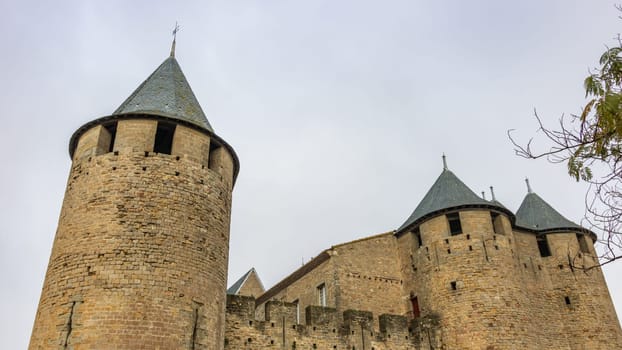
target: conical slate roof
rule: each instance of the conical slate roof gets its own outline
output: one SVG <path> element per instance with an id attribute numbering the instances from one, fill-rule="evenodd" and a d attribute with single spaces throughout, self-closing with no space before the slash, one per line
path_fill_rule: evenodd
<path id="1" fill-rule="evenodd" d="M 498 207 L 507 212 L 505 208 L 483 199 L 478 196 L 471 190 L 457 177 L 449 169 L 444 169 L 439 177 L 407 220 L 397 231 L 398 233 L 408 228 L 420 220 L 429 215 L 439 211 L 456 207 L 469 206 L 475 206 Z"/>
<path id="2" fill-rule="evenodd" d="M 529 192 L 524 199 L 516 213 L 516 225 L 525 228 L 533 230 L 543 231 L 563 229 L 578 229 L 582 231 L 587 230 L 567 219 L 558 212 L 535 193 Z"/>
<path id="3" fill-rule="evenodd" d="M 172 54 L 114 111 L 113 115 L 118 115 L 132 113 L 140 113 L 160 115 L 191 123 L 213 132 L 213 130 L 174 56 Z"/>

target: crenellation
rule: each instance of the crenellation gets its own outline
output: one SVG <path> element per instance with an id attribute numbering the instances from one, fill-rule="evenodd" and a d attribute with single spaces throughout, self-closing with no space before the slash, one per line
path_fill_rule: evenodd
<path id="1" fill-rule="evenodd" d="M 265 321 L 281 320 L 285 320 L 285 322 L 292 324 L 298 324 L 296 304 L 288 302 L 273 300 L 267 301 L 264 306 L 265 308 Z"/>
<path id="2" fill-rule="evenodd" d="M 370 349 L 386 350 L 398 348 L 403 349 L 415 349 L 415 344 L 420 343 L 419 338 L 424 336 L 412 333 L 412 326 L 404 316 L 384 314 L 379 316 L 380 329 L 373 328 L 374 322 L 372 313 L 368 311 L 354 310 L 346 310 L 341 317 L 337 317 L 335 308 L 331 308 L 316 306 L 307 306 L 306 311 L 307 319 L 305 325 L 292 323 L 292 319 L 287 316 L 288 312 L 282 313 L 274 312 L 281 307 L 292 308 L 291 303 L 278 302 L 266 303 L 270 311 L 265 312 L 270 315 L 271 322 L 248 317 L 251 313 L 248 309 L 256 303 L 254 298 L 245 296 L 231 295 L 227 297 L 226 334 L 225 349 L 264 349 L 274 346 L 280 349 L 285 344 L 285 348 L 308 349 Z"/>
<path id="3" fill-rule="evenodd" d="M 339 319 L 337 316 L 337 310 L 336 308 L 316 306 L 314 305 L 310 305 L 305 308 L 305 313 L 306 317 L 305 324 L 309 326 L 320 326 L 333 325 L 337 324 Z"/>

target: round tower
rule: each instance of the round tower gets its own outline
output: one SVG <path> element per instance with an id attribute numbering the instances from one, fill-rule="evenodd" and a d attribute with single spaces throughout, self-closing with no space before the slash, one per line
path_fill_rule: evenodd
<path id="1" fill-rule="evenodd" d="M 516 214 L 516 227 L 517 235 L 531 236 L 533 250 L 546 277 L 547 287 L 534 291 L 530 299 L 533 309 L 540 311 L 540 320 L 536 320 L 538 332 L 546 331 L 545 337 L 563 339 L 565 341 L 556 341 L 557 345 L 566 343 L 569 349 L 603 349 L 622 348 L 622 331 L 604 277 L 600 268 L 597 253 L 593 247 L 597 237 L 594 233 L 565 218 L 533 191 L 526 179 L 528 191 Z"/>
<path id="2" fill-rule="evenodd" d="M 452 349 L 502 349 L 527 348 L 534 341 L 527 328 L 529 313 L 521 308 L 527 298 L 516 276 L 516 244 L 512 230 L 514 215 L 496 200 L 489 201 L 479 197 L 445 166 L 441 174 L 409 218 L 396 232 L 403 267 L 405 299 L 414 319 L 430 317 L 438 319 L 441 332 L 436 338 L 446 347 Z"/>
<path id="3" fill-rule="evenodd" d="M 213 131 L 172 52 L 170 56 L 145 80 L 113 114 L 90 121 L 72 135 L 69 148 L 72 163 L 62 208 L 30 342 L 29 349 L 82 349 L 101 348 L 146 349 L 222 349 L 224 341 L 224 319 L 232 190 L 239 168 L 239 162 L 233 149 Z"/>
<path id="4" fill-rule="evenodd" d="M 440 334 L 434 340 L 451 349 L 609 349 L 622 347 L 622 332 L 593 247 L 594 233 L 566 219 L 532 191 L 528 183 L 528 194 L 515 215 L 495 199 L 488 201 L 476 195 L 445 166 L 444 170 L 408 219 L 396 232 L 404 282 L 404 298 L 417 324 L 438 320 Z"/>

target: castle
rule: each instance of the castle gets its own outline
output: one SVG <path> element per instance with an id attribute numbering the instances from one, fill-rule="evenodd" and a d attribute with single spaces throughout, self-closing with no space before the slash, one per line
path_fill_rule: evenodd
<path id="1" fill-rule="evenodd" d="M 174 45 L 170 55 L 111 115 L 95 119 L 79 128 L 70 139 L 69 151 L 72 163 L 59 221 L 30 342 L 29 349 L 343 349 L 362 350 L 451 349 L 622 349 L 622 332 L 593 245 L 596 236 L 591 232 L 565 218 L 530 189 L 516 214 L 494 199 L 489 201 L 474 194 L 445 164 L 438 178 L 408 219 L 396 230 L 332 246 L 266 291 L 253 268 L 226 291 L 231 197 L 240 163 L 232 147 L 214 132 L 184 76 L 174 54 Z"/>

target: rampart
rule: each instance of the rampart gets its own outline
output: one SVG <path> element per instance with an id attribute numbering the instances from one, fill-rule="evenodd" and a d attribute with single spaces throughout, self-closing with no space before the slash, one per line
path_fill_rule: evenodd
<path id="1" fill-rule="evenodd" d="M 338 349 L 367 350 L 400 350 L 441 348 L 442 338 L 438 320 L 431 317 L 409 321 L 404 316 L 387 314 L 379 315 L 378 319 L 379 329 L 374 328 L 373 314 L 367 311 L 346 310 L 340 318 L 335 308 L 312 306 L 306 306 L 304 325 L 297 318 L 298 312 L 294 303 L 270 300 L 264 304 L 265 320 L 255 319 L 256 298 L 236 295 L 227 295 L 225 349 L 237 350 L 242 349 L 254 350 L 265 349 Z"/>

